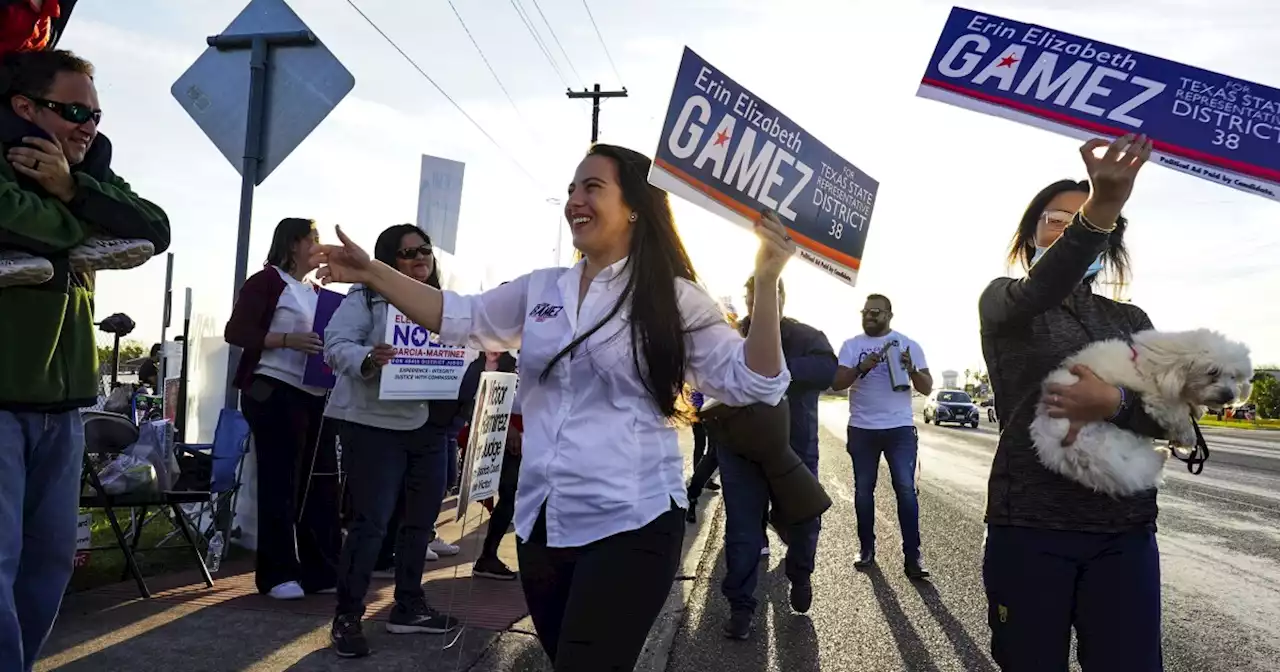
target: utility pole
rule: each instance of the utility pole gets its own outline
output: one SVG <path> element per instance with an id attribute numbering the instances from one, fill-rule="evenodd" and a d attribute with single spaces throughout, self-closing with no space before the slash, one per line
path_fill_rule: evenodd
<path id="1" fill-rule="evenodd" d="M 629 96 L 625 86 L 619 91 L 602 91 L 601 86 L 597 82 L 591 90 L 584 90 L 577 92 L 571 90 L 567 91 L 567 97 L 571 99 L 592 99 L 593 103 L 592 116 L 592 134 L 591 141 L 594 143 L 598 141 L 599 129 L 600 102 L 602 98 L 624 98 Z"/>

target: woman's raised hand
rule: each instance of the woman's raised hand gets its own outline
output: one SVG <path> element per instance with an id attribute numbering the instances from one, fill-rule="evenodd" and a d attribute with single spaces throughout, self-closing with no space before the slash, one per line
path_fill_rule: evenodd
<path id="1" fill-rule="evenodd" d="M 796 245 L 774 211 L 765 211 L 755 225 L 754 229 L 761 242 L 756 258 L 755 273 L 758 282 L 760 278 L 775 280 L 780 276 L 782 270 L 796 251 Z"/>
<path id="2" fill-rule="evenodd" d="M 367 283 L 373 267 L 371 259 L 367 252 L 349 239 L 338 225 L 336 232 L 341 245 L 320 245 L 315 247 L 310 261 L 318 266 L 317 277 L 324 285 L 331 282 L 350 283 Z"/>
<path id="3" fill-rule="evenodd" d="M 1090 222 L 1099 227 L 1110 228 L 1117 220 L 1123 207 L 1130 197 L 1138 172 L 1150 157 L 1154 141 L 1145 135 L 1126 134 L 1112 142 L 1096 138 L 1085 143 L 1079 150 L 1087 169 L 1091 186 L 1091 193 L 1085 215 Z M 1096 156 L 1095 152 L 1103 147 L 1107 149 L 1101 157 Z"/>

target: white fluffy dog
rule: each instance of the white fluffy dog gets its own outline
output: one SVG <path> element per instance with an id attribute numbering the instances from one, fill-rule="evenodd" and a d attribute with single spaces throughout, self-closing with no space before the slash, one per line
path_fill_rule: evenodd
<path id="1" fill-rule="evenodd" d="M 1238 397 L 1247 399 L 1252 370 L 1248 347 L 1205 329 L 1181 332 L 1142 331 L 1132 335 L 1132 345 L 1121 340 L 1095 342 L 1069 358 L 1046 379 L 1046 384 L 1072 385 L 1079 379 L 1069 371 L 1075 365 L 1085 365 L 1102 380 L 1140 395 L 1146 413 L 1167 431 L 1173 447 L 1193 448 L 1197 439 L 1192 419 L 1201 417 L 1207 408 L 1218 410 Z M 1031 425 L 1031 435 L 1040 461 L 1050 469 L 1102 493 L 1120 498 L 1161 486 L 1163 482 L 1163 466 L 1171 451 L 1150 439 L 1103 421 L 1083 426 L 1072 444 L 1063 446 L 1071 422 L 1049 417 L 1043 400 Z"/>

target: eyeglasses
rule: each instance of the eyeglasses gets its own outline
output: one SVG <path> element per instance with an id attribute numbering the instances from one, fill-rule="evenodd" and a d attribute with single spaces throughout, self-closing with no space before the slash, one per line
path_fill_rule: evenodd
<path id="1" fill-rule="evenodd" d="M 888 310 L 880 309 L 865 309 L 860 312 L 865 317 L 878 318 L 882 315 L 888 315 Z"/>
<path id="2" fill-rule="evenodd" d="M 427 245 L 423 245 L 418 247 L 402 249 L 397 251 L 396 256 L 403 260 L 415 260 L 421 258 L 425 259 L 431 257 L 433 253 L 431 246 Z"/>
<path id="3" fill-rule="evenodd" d="M 1074 213 L 1057 210 L 1043 211 L 1040 218 L 1046 225 L 1051 225 L 1058 229 L 1062 229 L 1069 225 L 1074 217 Z"/>
<path id="4" fill-rule="evenodd" d="M 80 103 L 65 103 L 32 96 L 26 96 L 38 105 L 46 108 L 56 113 L 63 119 L 74 124 L 81 125 L 91 120 L 97 125 L 102 117 L 102 111 L 93 109 Z"/>

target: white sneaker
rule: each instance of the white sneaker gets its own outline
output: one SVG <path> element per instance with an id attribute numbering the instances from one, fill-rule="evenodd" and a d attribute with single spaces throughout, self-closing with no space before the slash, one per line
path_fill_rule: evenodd
<path id="1" fill-rule="evenodd" d="M 299 600 L 305 598 L 305 593 L 301 586 L 295 581 L 290 581 L 278 585 L 274 587 L 269 591 L 268 596 L 274 599 L 281 600 Z"/>
<path id="2" fill-rule="evenodd" d="M 438 561 L 440 557 L 438 554 L 429 547 L 427 548 L 425 554 L 425 561 L 431 562 Z"/>
<path id="3" fill-rule="evenodd" d="M 72 270 L 76 272 L 84 272 L 102 270 L 119 270 L 130 269 L 141 265 L 154 256 L 154 246 L 149 241 L 137 239 L 122 239 L 98 237 L 91 237 L 79 246 L 69 251 L 68 256 Z"/>
<path id="4" fill-rule="evenodd" d="M 770 554 L 770 549 L 767 545 L 761 549 L 760 555 L 764 557 L 768 557 Z"/>
<path id="5" fill-rule="evenodd" d="M 433 552 L 439 556 L 443 556 L 448 557 L 457 555 L 461 552 L 459 545 L 449 544 L 438 537 L 429 543 L 429 551 Z"/>
<path id="6" fill-rule="evenodd" d="M 30 286 L 43 284 L 51 279 L 54 273 L 52 265 L 48 260 L 22 252 L 0 250 L 0 287 L 15 286 Z"/>

